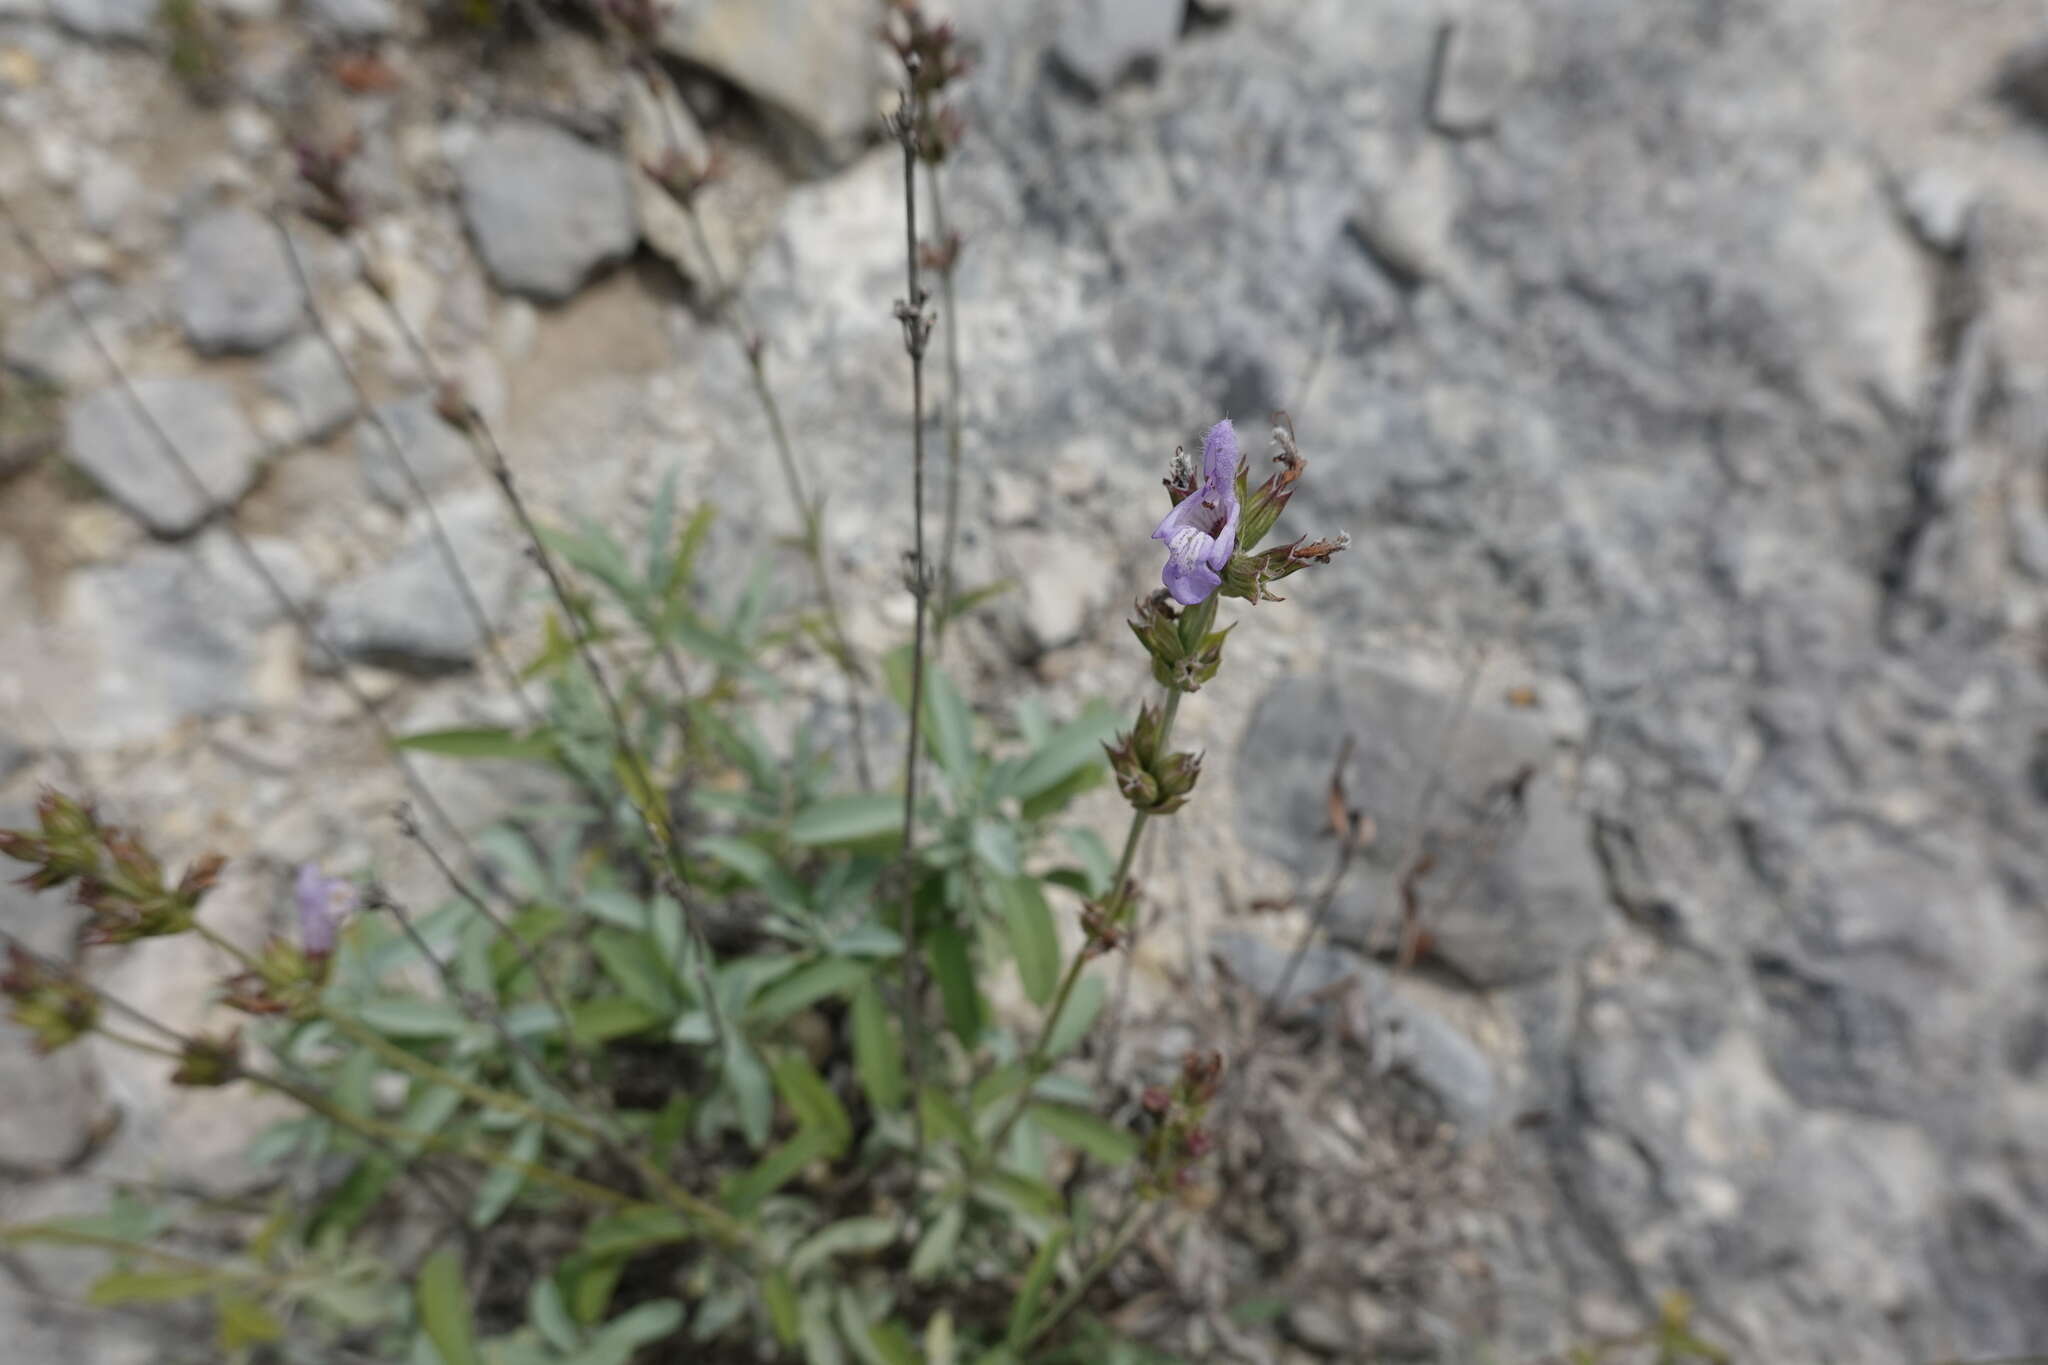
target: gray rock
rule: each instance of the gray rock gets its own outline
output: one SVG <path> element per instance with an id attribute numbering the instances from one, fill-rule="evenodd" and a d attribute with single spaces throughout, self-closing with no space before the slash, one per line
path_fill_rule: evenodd
<path id="1" fill-rule="evenodd" d="M 309 441 L 323 440 L 348 422 L 356 410 L 357 397 L 346 373 L 323 338 L 308 334 L 289 343 L 267 360 L 262 371 L 266 388 L 284 403 L 292 415 L 293 439 Z"/>
<path id="2" fill-rule="evenodd" d="M 387 563 L 337 588 L 330 596 L 324 627 L 328 639 L 345 655 L 362 661 L 424 673 L 444 672 L 468 666 L 485 639 L 423 517 L 413 517 L 408 539 Z M 502 620 L 512 603 L 524 561 L 495 493 L 481 491 L 440 505 L 439 512 L 457 558 L 492 626 Z"/>
<path id="3" fill-rule="evenodd" d="M 1061 14 L 1052 49 L 1063 70 L 1094 93 L 1105 93 L 1131 72 L 1156 65 L 1179 38 L 1185 15 L 1185 0 L 1069 0 Z"/>
<path id="4" fill-rule="evenodd" d="M 189 484 L 119 385 L 103 388 L 72 401 L 66 413 L 66 443 L 70 460 L 108 494 L 158 536 L 186 535 L 217 510 L 231 506 L 255 481 L 262 452 L 231 391 L 216 381 L 198 378 L 156 377 L 134 380 L 135 396 L 180 453 L 206 491 L 204 497 Z"/>
<path id="5" fill-rule="evenodd" d="M 189 222 L 182 235 L 174 267 L 174 304 L 180 323 L 194 346 L 207 353 L 263 351 L 296 331 L 303 320 L 303 296 L 285 246 L 273 224 L 245 207 L 212 210 Z"/>
<path id="6" fill-rule="evenodd" d="M 1897 190 L 1900 205 L 1915 233 L 1926 246 L 1935 251 L 1953 254 L 1961 249 L 1977 206 L 1977 191 L 1971 183 L 1959 174 L 1937 167 L 1929 167 L 1916 172 L 1903 180 Z"/>
<path id="7" fill-rule="evenodd" d="M 554 125 L 534 120 L 509 120 L 487 129 L 457 167 L 464 218 L 487 268 L 500 287 L 545 301 L 560 301 L 572 295 L 594 271 L 627 256 L 638 237 L 632 195 L 625 168 L 617 157 L 583 142 Z"/>
<path id="8" fill-rule="evenodd" d="M 2036 120 L 2048 122 L 2048 35 L 2027 44 L 2009 56 L 2002 70 L 2000 81 L 2000 92 L 2019 109 Z"/>
<path id="9" fill-rule="evenodd" d="M 393 0 L 310 0 L 310 16 L 315 23 L 350 38 L 375 38 L 389 35 L 397 28 L 398 12 Z"/>
<path id="10" fill-rule="evenodd" d="M 1286 976 L 1292 950 L 1251 934 L 1226 931 L 1212 938 L 1211 949 L 1236 979 L 1263 999 L 1274 995 L 1286 980 L 1287 994 L 1275 1002 L 1281 1018 L 1298 1017 L 1313 1009 L 1342 1024 L 1368 1048 L 1376 1073 L 1396 1075 L 1418 1086 L 1467 1139 L 1484 1134 L 1500 1116 L 1500 1105 L 1493 1064 L 1471 1038 L 1415 997 L 1410 988 L 1383 968 L 1344 948 L 1314 948 L 1304 954 L 1291 977 Z"/>
<path id="11" fill-rule="evenodd" d="M 848 160 L 875 131 L 883 82 L 876 39 L 877 11 L 862 0 L 687 0 L 664 8 L 659 44 L 668 53 L 713 71 L 757 99 L 784 132 L 791 149 L 803 160 L 831 165 Z"/>
<path id="12" fill-rule="evenodd" d="M 0 1169 L 55 1170 L 85 1151 L 106 1115 L 89 1062 L 75 1045 L 47 1057 L 34 1051 L 30 1033 L 8 1020 L 0 1018 L 0 1084 L 10 1101 L 0 1116 Z M 43 913 L 53 917 L 64 913 L 63 907 L 53 903 Z"/>
<path id="13" fill-rule="evenodd" d="M 224 715 L 253 705 L 251 615 L 240 604 L 237 585 L 215 576 L 201 555 L 185 546 L 149 544 L 122 560 L 79 569 L 68 578 L 44 646 L 23 660 L 19 679 L 68 742 L 87 748 L 108 747 L 156 738 L 189 718 Z"/>
<path id="14" fill-rule="evenodd" d="M 70 300 L 53 291 L 7 327 L 0 351 L 7 364 L 45 382 L 70 387 L 81 387 L 107 378 L 106 366 L 92 340 L 94 336 L 118 357 L 152 321 L 152 308 L 140 294 L 94 274 L 69 282 Z M 91 333 L 78 321 L 82 312 Z"/>
<path id="15" fill-rule="evenodd" d="M 358 426 L 355 437 L 356 454 L 366 484 L 377 499 L 401 511 L 415 504 L 416 498 L 407 471 L 431 492 L 472 469 L 478 464 L 468 438 L 438 416 L 432 394 L 417 394 L 378 404 L 374 410 L 378 420 L 366 420 Z M 395 455 L 391 446 L 395 440 L 399 453 Z"/>
<path id="16" fill-rule="evenodd" d="M 1546 771 L 1554 740 L 1543 718 L 1476 699 L 1459 718 L 1455 690 L 1422 685 L 1383 666 L 1360 666 L 1338 675 L 1283 680 L 1257 706 L 1240 744 L 1238 798 L 1247 842 L 1309 876 L 1329 859 L 1324 803 L 1333 755 L 1348 734 L 1356 742 L 1345 776 L 1350 797 L 1376 822 L 1375 866 L 1361 873 L 1334 921 L 1342 935 L 1382 946 L 1390 942 L 1403 858 L 1428 852 L 1435 864 L 1418 885 L 1434 956 L 1477 983 L 1498 984 L 1542 976 L 1572 963 L 1597 940 L 1607 923 L 1606 894 L 1587 826 Z M 1418 825 L 1418 793 L 1437 783 L 1441 798 Z"/>
<path id="17" fill-rule="evenodd" d="M 51 13 L 64 26 L 89 38 L 140 42 L 149 39 L 155 27 L 159 5 L 158 0 L 48 0 Z"/>
<path id="18" fill-rule="evenodd" d="M 1439 130 L 1461 136 L 1489 131 L 1526 76 L 1535 38 L 1532 17 L 1518 0 L 1495 0 L 1472 6 L 1448 26 L 1440 51 L 1431 109 L 1432 120 Z"/>

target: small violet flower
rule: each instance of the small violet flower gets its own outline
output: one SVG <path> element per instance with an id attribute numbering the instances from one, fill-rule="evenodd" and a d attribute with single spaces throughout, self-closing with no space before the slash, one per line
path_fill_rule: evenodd
<path id="1" fill-rule="evenodd" d="M 1222 572 L 1236 549 L 1240 512 L 1235 486 L 1239 452 L 1234 428 L 1227 419 L 1212 426 L 1203 443 L 1203 484 L 1169 511 L 1151 538 L 1167 542 L 1168 559 L 1163 572 L 1164 585 L 1176 601 L 1189 607 L 1205 601 L 1220 585 Z"/>
<path id="2" fill-rule="evenodd" d="M 305 864 L 298 869 L 294 890 L 300 925 L 302 950 L 310 957 L 325 957 L 333 952 L 340 924 L 355 907 L 357 898 L 355 888 L 346 879 L 326 877 L 315 864 Z"/>

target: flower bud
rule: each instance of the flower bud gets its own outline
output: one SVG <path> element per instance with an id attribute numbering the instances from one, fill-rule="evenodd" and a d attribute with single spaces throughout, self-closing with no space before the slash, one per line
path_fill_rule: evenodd
<path id="1" fill-rule="evenodd" d="M 197 1036 L 187 1042 L 181 1052 L 181 1061 L 171 1078 L 174 1084 L 193 1087 L 216 1087 L 232 1083 L 240 1074 L 240 1032 L 237 1028 L 217 1039 Z"/>
<path id="2" fill-rule="evenodd" d="M 1349 547 L 1349 534 L 1341 534 L 1312 541 L 1304 536 L 1286 545 L 1250 554 L 1240 552 L 1233 555 L 1223 571 L 1220 591 L 1222 595 L 1246 599 L 1254 603 L 1285 600 L 1267 590 L 1268 585 L 1290 576 L 1313 563 L 1326 564 L 1334 554 Z"/>
<path id="3" fill-rule="evenodd" d="M 1207 602 L 1183 613 L 1177 610 L 1170 593 L 1161 588 L 1137 602 L 1136 618 L 1127 623 L 1152 657 L 1154 679 L 1163 686 L 1191 693 L 1213 678 L 1220 667 L 1224 639 L 1233 627 L 1211 632 L 1205 627 L 1214 620 L 1214 607 Z"/>
<path id="4" fill-rule="evenodd" d="M 98 995 L 77 979 L 47 969 L 41 962 L 17 946 L 10 947 L 9 968 L 0 978 L 0 993 L 13 1001 L 12 1019 L 32 1035 L 37 1052 L 51 1053 L 92 1031 L 99 1017 Z"/>
<path id="5" fill-rule="evenodd" d="M 1256 547 L 1274 525 L 1293 494 L 1295 485 L 1307 465 L 1295 443 L 1291 421 L 1285 413 L 1275 413 L 1272 443 L 1275 453 L 1272 460 L 1282 466 L 1255 490 L 1246 490 L 1247 475 L 1240 475 L 1240 499 L 1243 509 L 1238 543 L 1240 550 L 1248 551 Z"/>
<path id="6" fill-rule="evenodd" d="M 1164 710 L 1149 704 L 1142 706 L 1138 722 L 1131 732 L 1119 736 L 1116 745 L 1105 745 L 1120 791 L 1135 809 L 1150 814 L 1168 814 L 1180 808 L 1194 788 L 1200 772 L 1201 756 L 1187 752 L 1161 753 L 1166 743 Z"/>

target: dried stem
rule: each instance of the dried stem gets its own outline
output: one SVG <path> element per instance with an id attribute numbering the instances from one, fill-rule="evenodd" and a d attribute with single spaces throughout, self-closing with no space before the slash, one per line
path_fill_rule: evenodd
<path id="1" fill-rule="evenodd" d="M 288 593 L 230 516 L 219 521 L 236 553 L 302 637 L 327 661 L 339 686 L 383 742 L 383 748 L 427 815 L 474 858 L 474 853 L 465 834 L 398 746 L 396 735 L 375 704 L 351 675 L 346 660 L 315 626 L 308 612 Z M 214 497 L 181 450 L 136 391 L 132 381 L 99 335 L 90 318 L 52 262 L 4 200 L 0 198 L 0 217 L 24 252 L 63 299 L 74 324 L 139 417 L 157 450 L 191 491 L 210 505 Z"/>
<path id="2" fill-rule="evenodd" d="M 846 633 L 824 553 L 822 500 L 807 491 L 799 460 L 766 370 L 765 345 L 761 334 L 745 318 L 735 290 L 729 287 L 720 269 L 694 198 L 678 200 L 707 279 L 705 292 L 713 302 L 714 316 L 731 332 L 748 366 L 750 385 L 768 425 L 778 464 L 802 529 L 801 544 L 823 612 L 830 653 L 849 685 L 849 712 L 856 773 L 864 791 L 874 786 L 861 698 L 868 678 Z M 680 138 L 670 129 L 671 144 L 680 152 Z"/>
<path id="3" fill-rule="evenodd" d="M 530 729 L 540 727 L 541 717 L 499 642 L 493 623 L 463 565 L 433 499 L 387 419 L 371 402 L 359 375 L 317 303 L 312 282 L 287 225 L 273 212 L 269 219 L 280 240 L 301 294 L 303 311 L 350 388 L 358 412 L 377 431 L 395 467 L 400 471 L 410 496 L 423 513 L 438 554 L 506 691 L 513 697 Z M 372 290 L 387 302 L 393 315 L 402 318 L 395 303 L 386 296 L 383 282 L 372 278 Z"/>
<path id="4" fill-rule="evenodd" d="M 394 813 L 401 832 L 420 847 L 456 894 L 487 920 L 495 931 L 518 955 L 522 963 L 532 974 L 544 998 L 557 1017 L 563 1033 L 563 1044 L 579 1091 L 590 1089 L 589 1063 L 574 1036 L 573 1019 L 550 977 L 543 969 L 531 945 L 475 891 L 426 835 L 402 803 Z"/>
<path id="5" fill-rule="evenodd" d="M 915 605 L 908 722 L 903 772 L 902 902 L 898 929 L 902 940 L 900 1021 L 909 1053 L 912 1096 L 921 1094 L 924 1063 L 923 1031 L 919 1025 L 920 974 L 915 933 L 915 821 L 928 605 L 932 584 L 924 542 L 924 480 L 925 466 L 923 362 L 931 326 L 919 272 L 915 172 L 918 159 L 917 132 L 921 111 L 913 111 L 911 94 L 905 93 L 894 122 L 903 157 L 907 296 L 896 306 L 911 367 L 912 399 L 913 546 L 908 576 Z M 913 1098 L 914 1173 L 923 1169 L 925 1138 L 920 1104 Z"/>
<path id="6" fill-rule="evenodd" d="M 716 1037 L 723 1038 L 723 1021 L 708 969 L 711 953 L 701 913 L 685 891 L 677 835 L 665 812 L 651 815 L 646 807 L 658 801 L 658 792 L 644 759 L 632 741 L 623 708 L 558 561 L 546 545 L 492 425 L 466 395 L 461 395 L 463 426 L 480 463 L 493 480 L 514 517 L 562 615 L 578 657 L 604 702 L 617 758 L 633 776 L 636 792 L 628 795 L 661 862 L 655 870 L 662 889 L 680 905 L 696 947 L 700 991 Z M 395 326 L 424 372 L 439 386 L 446 386 L 442 374 L 419 336 L 391 299 L 380 294 Z M 683 686 L 679 666 L 663 647 L 677 687 Z M 600 812 L 609 814 L 613 803 L 597 793 Z"/>

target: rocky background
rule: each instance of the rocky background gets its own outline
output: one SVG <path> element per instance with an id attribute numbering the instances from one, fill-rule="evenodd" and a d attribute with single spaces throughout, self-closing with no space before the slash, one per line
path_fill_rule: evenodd
<path id="1" fill-rule="evenodd" d="M 1215 1002 L 1271 982 L 1333 853 L 1321 816 L 1334 755 L 1376 832 L 1294 994 L 1315 1065 L 1251 1104 L 1311 1161 L 1267 1186 L 1270 1228 L 1242 1208 L 1178 1292 L 1284 1290 L 1291 1310 L 1251 1332 L 1184 1310 L 1190 1358 L 1528 1360 L 1643 1327 L 1671 1289 L 1693 1296 L 1699 1332 L 1747 1361 L 1894 1362 L 2048 1351 L 2048 9 L 2036 0 L 1049 0 L 954 7 L 980 53 L 945 207 L 965 239 L 956 328 L 966 370 L 966 577 L 1019 583 L 950 644 L 949 664 L 994 715 L 1022 688 L 1129 703 L 1143 688 L 1121 613 L 1156 572 L 1157 479 L 1171 449 L 1226 412 L 1250 439 L 1284 406 L 1311 461 L 1300 528 L 1349 530 L 1351 551 L 1245 621 L 1223 676 L 1182 712 L 1211 755 L 1202 797 L 1149 850 L 1157 920 L 1137 957 L 1135 1018 L 1111 1063 L 1129 1070 L 1217 1029 Z M 632 528 L 665 473 L 722 511 L 715 545 L 735 575 L 764 553 L 799 600 L 789 513 L 734 344 L 699 308 L 706 263 L 636 166 L 662 119 L 571 16 L 536 39 L 442 25 L 394 0 L 0 0 L 0 191 L 155 416 L 197 458 L 210 502 L 173 480 L 53 281 L 12 236 L 0 240 L 0 813 L 20 817 L 41 780 L 83 786 L 177 853 L 215 846 L 236 859 L 218 903 L 257 934 L 301 858 L 428 886 L 388 819 L 399 786 L 343 693 L 225 541 L 231 519 L 318 619 L 398 730 L 513 715 L 378 424 L 405 444 L 515 659 L 539 616 L 512 530 L 361 271 L 372 260 L 442 367 L 464 379 L 548 516 Z M 887 82 L 864 0 L 675 0 L 665 26 L 687 121 L 726 165 L 705 206 L 829 506 L 828 543 L 857 642 L 879 651 L 906 633 L 907 388 L 892 301 L 902 292 L 899 162 L 875 140 Z M 41 1062 L 0 1038 L 0 1220 L 95 1208 L 120 1181 L 227 1192 L 261 1111 L 164 1091 L 152 1066 L 104 1052 Z M 73 1261 L 0 1262 L 0 1340 L 35 1363 L 174 1360 L 147 1324 L 78 1314 Z M 360 138 L 349 181 L 371 216 L 353 245 L 295 216 L 288 251 L 268 215 L 293 205 L 297 141 Z M 179 1021 L 197 1018 L 216 962 L 182 939 L 100 958 L 110 987 Z M 518 791 L 466 769 L 429 768 L 465 821 L 488 822 Z M 61 950 L 64 912 L 4 888 L 0 924 Z M 1390 971 L 1404 880 L 1422 852 L 1414 968 Z M 835 675 L 817 659 L 788 669 L 795 698 L 833 696 Z M 316 331 L 306 292 L 366 386 L 360 398 Z"/>

